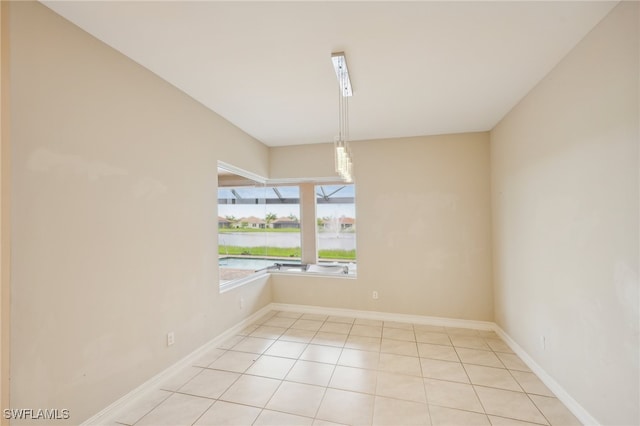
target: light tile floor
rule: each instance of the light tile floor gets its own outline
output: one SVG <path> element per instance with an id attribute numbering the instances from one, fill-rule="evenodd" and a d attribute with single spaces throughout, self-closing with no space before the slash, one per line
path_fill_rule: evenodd
<path id="1" fill-rule="evenodd" d="M 329 425 L 577 425 L 581 424 L 494 332 L 477 330 L 272 311 L 168 380 L 158 389 L 130 405 L 117 420 L 117 424 L 134 425 Z"/>

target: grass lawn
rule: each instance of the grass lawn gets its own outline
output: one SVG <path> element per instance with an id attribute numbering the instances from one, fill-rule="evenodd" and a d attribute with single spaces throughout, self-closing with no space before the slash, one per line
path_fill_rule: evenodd
<path id="1" fill-rule="evenodd" d="M 275 233 L 300 233 L 300 228 L 262 228 L 264 229 L 256 228 L 218 228 L 218 232 L 222 234 L 225 233 Z"/>
<path id="2" fill-rule="evenodd" d="M 279 257 L 283 258 L 292 257 L 299 258 L 301 254 L 301 251 L 299 247 L 289 248 L 269 247 L 265 246 L 253 247 L 225 246 L 219 246 L 219 255 L 240 256 L 260 256 Z M 322 260 L 347 260 L 354 261 L 356 258 L 356 250 L 319 250 L 318 256 Z"/>
<path id="3" fill-rule="evenodd" d="M 230 246 L 219 246 L 219 254 L 221 255 L 240 256 L 238 255 L 255 256 L 286 257 L 300 257 L 301 251 L 299 247 L 293 248 L 265 247 L 267 246 L 250 247 Z"/>

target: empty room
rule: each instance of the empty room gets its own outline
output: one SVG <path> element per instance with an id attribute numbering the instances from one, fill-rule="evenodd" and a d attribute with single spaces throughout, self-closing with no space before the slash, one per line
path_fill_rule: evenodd
<path id="1" fill-rule="evenodd" d="M 640 5 L 634 1 L 253 2 L 247 1 L 2 1 L 1 11 L 0 290 L 2 425 L 640 425 L 640 181 L 640 30 Z"/>

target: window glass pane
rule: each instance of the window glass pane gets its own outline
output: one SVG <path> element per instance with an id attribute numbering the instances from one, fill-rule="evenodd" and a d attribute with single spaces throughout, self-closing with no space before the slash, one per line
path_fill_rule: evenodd
<path id="1" fill-rule="evenodd" d="M 341 262 L 356 263 L 356 223 L 355 200 L 355 185 L 350 184 L 346 185 L 316 185 L 316 217 L 318 258 L 320 262 Z"/>
<path id="2" fill-rule="evenodd" d="M 299 187 L 295 186 L 231 186 L 218 188 L 218 237 L 220 280 L 221 284 L 245 277 L 277 263 L 299 263 L 301 254 Z"/>

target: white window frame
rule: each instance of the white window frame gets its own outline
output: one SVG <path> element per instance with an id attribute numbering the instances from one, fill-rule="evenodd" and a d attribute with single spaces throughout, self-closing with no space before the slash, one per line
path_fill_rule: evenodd
<path id="1" fill-rule="evenodd" d="M 224 162 L 218 161 L 218 168 L 245 178 L 252 180 L 258 184 L 268 186 L 291 185 L 298 185 L 300 189 L 300 218 L 301 240 L 301 264 L 318 264 L 318 250 L 316 240 L 317 235 L 316 198 L 315 185 L 336 185 L 345 183 L 335 178 L 276 179 L 267 179 L 258 175 L 236 167 Z M 343 274 L 301 271 L 283 270 L 279 271 L 259 271 L 245 277 L 221 283 L 218 277 L 219 288 L 222 293 L 257 280 L 267 274 L 291 274 L 305 276 L 321 276 L 342 279 L 356 279 L 355 274 Z M 219 234 L 216 243 L 219 253 Z M 218 204 L 216 200 L 216 208 L 218 213 Z M 218 228 L 216 225 L 216 234 Z"/>

